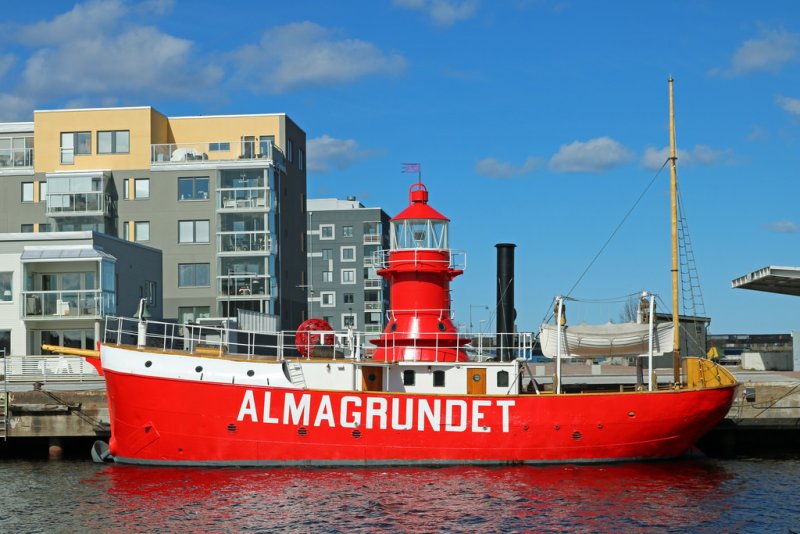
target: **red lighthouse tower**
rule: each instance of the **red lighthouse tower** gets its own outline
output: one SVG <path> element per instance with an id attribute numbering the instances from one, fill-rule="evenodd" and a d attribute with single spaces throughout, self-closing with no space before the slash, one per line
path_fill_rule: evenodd
<path id="1" fill-rule="evenodd" d="M 372 341 L 378 348 L 372 358 L 377 361 L 423 361 L 438 362 L 467 361 L 467 356 L 461 346 L 469 340 L 459 338 L 457 330 L 451 319 L 450 302 L 450 282 L 464 270 L 453 268 L 453 258 L 448 246 L 448 219 L 428 205 L 428 192 L 423 183 L 419 182 L 411 186 L 409 206 L 390 221 L 390 249 L 378 273 L 389 281 L 391 305 L 387 327 L 380 338 Z"/>

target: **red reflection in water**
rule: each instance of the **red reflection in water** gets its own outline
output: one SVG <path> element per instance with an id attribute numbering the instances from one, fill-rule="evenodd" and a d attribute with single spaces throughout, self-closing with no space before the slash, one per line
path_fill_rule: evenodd
<path id="1" fill-rule="evenodd" d="M 85 482 L 108 495 L 106 505 L 115 511 L 115 524 L 101 527 L 164 530 L 221 530 L 246 529 L 431 531 L 443 529 L 464 530 L 585 530 L 687 528 L 723 524 L 725 484 L 732 476 L 716 464 L 700 460 L 662 463 L 577 466 L 483 468 L 479 467 L 314 469 L 310 468 L 240 469 L 162 468 L 110 466 Z"/>

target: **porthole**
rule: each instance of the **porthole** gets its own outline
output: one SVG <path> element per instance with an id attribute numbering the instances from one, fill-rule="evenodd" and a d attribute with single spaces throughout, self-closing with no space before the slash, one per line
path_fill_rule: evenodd
<path id="1" fill-rule="evenodd" d="M 443 332 L 446 330 L 446 327 L 444 323 L 443 322 L 439 322 L 438 325 L 438 329 Z"/>
<path id="2" fill-rule="evenodd" d="M 396 322 L 391 325 L 390 330 L 391 332 L 395 332 L 397 328 L 397 324 Z"/>
<path id="3" fill-rule="evenodd" d="M 572 438 L 577 441 L 578 440 L 579 440 L 582 438 L 582 434 L 580 432 L 576 431 L 572 434 Z"/>
<path id="4" fill-rule="evenodd" d="M 302 436 L 306 436 L 307 434 L 307 429 L 304 427 L 300 427 L 298 430 L 298 435 Z"/>
<path id="5" fill-rule="evenodd" d="M 377 377 L 374 373 L 370 373 L 369 375 L 368 373 L 367 380 L 370 382 L 374 382 L 377 378 Z"/>
<path id="6" fill-rule="evenodd" d="M 227 430 L 230 432 L 236 432 L 237 428 L 235 424 L 232 423 L 227 426 Z"/>
<path id="7" fill-rule="evenodd" d="M 195 370 L 197 373 L 201 373 L 203 371 L 203 367 L 201 366 L 197 366 L 195 369 Z"/>
<path id="8" fill-rule="evenodd" d="M 361 436 L 361 432 L 357 429 L 355 430 L 353 430 L 352 435 L 355 439 L 359 439 Z"/>
<path id="9" fill-rule="evenodd" d="M 152 366 L 152 361 L 149 361 L 149 360 L 145 362 L 145 367 L 149 368 L 150 367 Z"/>
<path id="10" fill-rule="evenodd" d="M 476 373 L 472 375 L 472 377 L 473 381 L 478 382 L 480 382 L 482 378 L 481 375 L 482 374 Z"/>
<path id="11" fill-rule="evenodd" d="M 250 377 L 254 376 L 254 371 L 252 370 L 248 370 L 247 372 L 247 376 Z"/>

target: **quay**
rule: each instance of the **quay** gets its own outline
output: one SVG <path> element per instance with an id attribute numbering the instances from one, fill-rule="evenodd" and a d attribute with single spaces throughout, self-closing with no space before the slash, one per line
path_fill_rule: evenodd
<path id="1" fill-rule="evenodd" d="M 89 458 L 89 447 L 94 439 L 107 440 L 110 435 L 110 424 L 104 379 L 83 358 L 67 356 L 12 356 L 4 359 L 0 408 L 0 458 L 9 450 L 22 450 L 33 456 L 60 458 L 64 448 L 85 447 L 85 457 Z M 730 457 L 738 455 L 768 456 L 797 453 L 800 449 L 800 371 L 750 371 L 730 367 L 740 384 L 733 404 L 726 418 L 697 444 L 701 450 L 714 457 Z M 627 389 L 636 386 L 635 368 L 628 366 L 563 364 L 563 386 L 568 391 L 590 391 L 598 386 L 616 383 Z M 551 388 L 555 363 L 531 363 L 524 370 L 525 378 L 532 376 L 543 390 Z M 668 384 L 672 377 L 672 369 L 656 369 L 659 384 Z"/>

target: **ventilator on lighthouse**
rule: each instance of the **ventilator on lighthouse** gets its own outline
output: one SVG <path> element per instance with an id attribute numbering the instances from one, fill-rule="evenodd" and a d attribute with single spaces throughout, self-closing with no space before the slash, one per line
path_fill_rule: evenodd
<path id="1" fill-rule="evenodd" d="M 389 281 L 391 305 L 385 330 L 380 338 L 372 341 L 378 348 L 372 358 L 377 361 L 467 361 L 467 355 L 461 347 L 470 340 L 460 337 L 451 319 L 450 300 L 450 282 L 464 271 L 454 267 L 454 255 L 448 247 L 448 219 L 428 204 L 428 191 L 424 184 L 417 182 L 411 186 L 409 193 L 409 206 L 390 221 L 390 251 L 384 251 L 381 268 L 378 273 Z"/>

